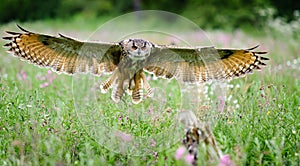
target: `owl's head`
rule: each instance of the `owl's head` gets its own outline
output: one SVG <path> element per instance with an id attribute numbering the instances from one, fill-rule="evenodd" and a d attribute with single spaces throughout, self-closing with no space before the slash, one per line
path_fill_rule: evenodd
<path id="1" fill-rule="evenodd" d="M 153 45 L 151 42 L 145 40 L 139 39 L 129 39 L 121 42 L 121 44 L 127 53 L 127 56 L 132 59 L 135 60 L 142 60 L 149 56 L 151 52 L 151 47 L 152 49 Z"/>

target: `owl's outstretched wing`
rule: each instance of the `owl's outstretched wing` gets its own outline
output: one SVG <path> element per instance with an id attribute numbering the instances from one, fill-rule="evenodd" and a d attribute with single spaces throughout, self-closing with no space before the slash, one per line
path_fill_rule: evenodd
<path id="1" fill-rule="evenodd" d="M 88 72 L 96 75 L 100 75 L 104 73 L 110 73 L 115 70 L 116 67 L 120 60 L 121 50 L 121 46 L 117 43 L 99 43 L 83 42 L 72 39 L 59 34 L 59 37 L 56 37 L 30 32 L 18 26 L 23 32 L 20 33 L 16 32 L 12 32 L 6 31 L 10 36 L 2 38 L 9 41 L 9 43 L 5 44 L 4 47 L 10 47 L 8 51 L 16 56 L 21 59 L 42 67 L 48 67 L 59 73 L 73 74 L 76 73 L 86 73 Z"/>
<path id="2" fill-rule="evenodd" d="M 269 59 L 261 56 L 267 52 L 260 52 L 252 51 L 259 46 L 248 49 L 242 50 L 244 49 L 215 49 L 214 47 L 194 48 L 183 47 L 169 46 L 156 46 L 147 60 L 144 70 L 154 74 L 155 76 L 169 79 L 174 78 L 178 80 L 183 82 L 194 83 L 202 83 L 211 80 L 220 80 L 227 79 L 244 76 L 245 74 L 250 73 L 254 70 L 259 70 L 262 66 L 266 65 L 263 61 L 267 60 Z"/>

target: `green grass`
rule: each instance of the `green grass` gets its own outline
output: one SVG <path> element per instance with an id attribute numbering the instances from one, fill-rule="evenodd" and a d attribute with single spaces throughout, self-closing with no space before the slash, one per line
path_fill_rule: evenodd
<path id="1" fill-rule="evenodd" d="M 177 124 L 175 119 L 178 112 L 187 106 L 181 103 L 180 89 L 176 81 L 156 80 L 149 81 L 154 88 L 162 84 L 163 88 L 156 90 L 154 99 L 150 99 L 139 105 L 132 105 L 129 98 L 125 97 L 124 101 L 117 105 L 111 101 L 110 94 L 101 94 L 95 86 L 102 78 L 80 75 L 74 77 L 49 73 L 47 69 L 41 69 L 21 61 L 7 54 L 4 49 L 0 49 L 0 165 L 163 165 L 185 165 L 184 159 L 176 160 L 174 156 L 176 149 L 181 146 L 180 142 L 184 135 L 183 130 L 179 130 L 172 124 Z M 234 87 L 227 90 L 227 96 L 233 96 L 227 99 L 224 112 L 218 112 L 215 105 L 209 105 L 210 109 L 204 109 L 212 114 L 206 119 L 213 123 L 213 131 L 220 147 L 224 154 L 229 154 L 232 160 L 238 165 L 296 165 L 300 163 L 300 93 L 299 48 L 296 39 L 291 40 L 288 36 L 272 35 L 268 34 L 253 37 L 242 32 L 225 33 L 226 32 L 208 32 L 210 38 L 218 47 L 240 47 L 245 48 L 260 43 L 262 47 L 261 50 L 269 52 L 268 56 L 271 60 L 262 72 L 256 72 L 243 78 L 232 80 L 229 84 Z M 25 24 L 26 28 L 54 34 L 58 32 L 75 32 L 80 37 L 97 27 L 95 20 L 84 20 L 87 25 L 85 30 L 74 27 L 83 27 L 79 18 L 74 21 L 67 24 L 62 21 L 45 21 Z M 118 138 L 116 131 L 129 133 L 135 142 L 125 143 Z M 13 24 L 0 26 L 0 31 L 16 29 Z M 203 103 L 197 103 L 200 107 L 193 107 L 194 111 L 199 112 L 202 105 L 207 106 Z M 43 87 L 44 82 L 49 81 L 50 77 L 54 80 L 49 86 Z M 200 153 L 200 162 L 207 166 L 208 164 L 203 157 Z M 138 144 L 139 148 L 129 150 L 136 145 L 134 143 Z"/>

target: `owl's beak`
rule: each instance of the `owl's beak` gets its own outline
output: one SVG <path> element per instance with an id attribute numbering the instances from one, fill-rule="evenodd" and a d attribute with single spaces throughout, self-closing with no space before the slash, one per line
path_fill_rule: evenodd
<path id="1" fill-rule="evenodd" d="M 142 49 L 138 48 L 138 52 L 137 52 L 139 56 L 141 54 L 141 50 Z"/>

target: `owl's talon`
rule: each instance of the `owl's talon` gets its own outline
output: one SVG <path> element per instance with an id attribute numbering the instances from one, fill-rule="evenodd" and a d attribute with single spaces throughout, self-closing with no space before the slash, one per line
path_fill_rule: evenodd
<path id="1" fill-rule="evenodd" d="M 132 102 L 135 104 L 139 104 L 142 100 L 142 98 L 138 99 L 139 100 L 135 99 L 132 99 Z"/>
<path id="2" fill-rule="evenodd" d="M 132 90 L 131 89 L 127 89 L 126 92 L 127 94 L 131 96 L 132 94 Z"/>
<path id="3" fill-rule="evenodd" d="M 107 93 L 109 91 L 106 89 L 104 89 L 103 85 L 100 85 L 100 92 L 103 94 Z"/>

